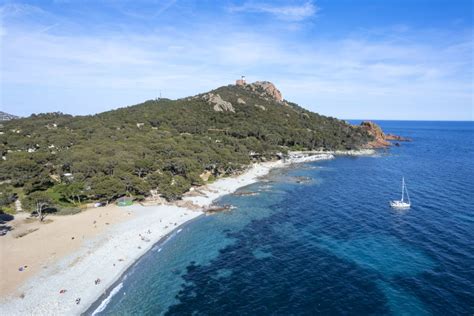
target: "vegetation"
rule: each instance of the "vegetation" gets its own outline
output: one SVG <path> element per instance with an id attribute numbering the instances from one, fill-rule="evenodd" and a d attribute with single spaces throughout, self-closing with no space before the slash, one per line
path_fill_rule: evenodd
<path id="1" fill-rule="evenodd" d="M 3 183 L 5 184 L 0 184 L 0 215 L 4 213 L 14 214 L 14 209 L 11 207 L 14 201 L 16 200 L 17 196 L 13 187 L 10 185 Z"/>
<path id="2" fill-rule="evenodd" d="M 27 207 L 40 213 L 47 207 L 60 204 L 74 206 L 87 201 L 102 201 L 109 202 L 123 195 L 143 197 L 148 195 L 151 189 L 156 190 L 165 198 L 171 200 L 177 199 L 193 185 L 203 184 L 200 174 L 210 170 L 213 179 L 219 176 L 231 174 L 241 170 L 253 160 L 275 159 L 278 153 L 284 153 L 293 149 L 355 149 L 372 139 L 364 130 L 336 119 L 315 114 L 289 102 L 278 102 L 266 96 L 238 86 L 225 86 L 212 91 L 233 105 L 235 111 L 216 112 L 203 95 L 177 100 L 160 99 L 91 116 L 73 116 L 60 113 L 41 114 L 2 123 L 0 139 L 0 153 L 5 159 L 0 161 L 0 183 L 10 183 L 8 189 L 5 185 L 0 196 L 2 205 L 8 204 L 12 188 L 21 189 Z"/>
<path id="3" fill-rule="evenodd" d="M 43 221 L 47 214 L 47 210 L 51 207 L 53 202 L 51 197 L 44 191 L 36 191 L 31 193 L 23 199 L 22 203 L 25 207 L 34 211 L 37 215 L 40 221 Z"/>

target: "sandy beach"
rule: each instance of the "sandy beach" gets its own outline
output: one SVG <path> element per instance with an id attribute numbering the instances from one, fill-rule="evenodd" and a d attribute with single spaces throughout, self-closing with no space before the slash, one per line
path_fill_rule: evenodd
<path id="1" fill-rule="evenodd" d="M 110 224 L 100 232 L 83 239 L 77 247 L 72 247 L 64 251 L 61 258 L 59 253 L 49 260 L 41 256 L 37 257 L 31 255 L 30 252 L 49 252 L 53 249 L 60 248 L 56 243 L 69 242 L 72 230 L 77 230 L 83 219 L 64 221 L 60 219 L 49 224 L 52 229 L 68 224 L 72 224 L 70 232 L 65 226 L 65 232 L 47 234 L 46 229 L 41 228 L 22 238 L 30 236 L 31 244 L 25 245 L 20 254 L 14 254 L 11 247 L 4 250 L 2 243 L 2 275 L 13 274 L 21 274 L 31 269 L 34 275 L 15 290 L 10 288 L 15 281 L 22 282 L 19 278 L 9 277 L 9 283 L 5 290 L 14 290 L 8 295 L 3 297 L 0 309 L 8 315 L 62 315 L 79 314 L 91 304 L 138 258 L 153 246 L 152 245 L 179 225 L 201 214 L 202 213 L 168 205 L 145 207 L 138 205 L 123 208 L 113 207 L 108 210 L 120 218 L 115 224 Z M 17 266 L 13 266 L 7 258 L 15 256 L 15 261 L 27 262 L 28 268 L 23 271 L 19 271 Z M 89 221 L 82 229 L 86 230 L 93 222 L 93 215 L 88 214 L 96 210 L 84 211 Z M 62 239 L 51 244 L 47 238 L 56 235 Z M 81 298 L 80 303 L 76 304 L 77 298 Z M 35 238 L 44 237 L 42 241 Z M 69 218 L 73 218 L 80 215 L 74 215 Z M 33 260 L 46 260 L 42 262 Z M 38 263 L 42 264 L 35 268 Z"/>
<path id="2" fill-rule="evenodd" d="M 284 162 L 280 160 L 276 161 L 254 164 L 241 174 L 237 176 L 222 178 L 210 184 L 199 188 L 199 194 L 189 194 L 184 197 L 182 203 L 192 204 L 192 209 L 168 204 L 148 206 L 135 205 L 126 207 L 109 206 L 101 208 L 90 209 L 75 215 L 65 216 L 51 216 L 47 218 L 48 223 L 41 224 L 36 221 L 26 225 L 22 214 L 14 221 L 23 221 L 21 226 L 0 239 L 2 280 L 1 287 L 0 310 L 8 315 L 76 315 L 85 311 L 139 258 L 161 239 L 184 223 L 198 216 L 218 198 L 234 192 L 239 188 L 253 183 L 273 169 L 295 163 L 331 159 L 336 155 L 353 154 L 345 152 L 327 153 L 313 153 L 311 157 L 296 153 Z M 23 237 L 17 238 L 19 233 L 31 231 Z M 373 152 L 359 152 L 359 154 L 373 154 Z"/>
<path id="3" fill-rule="evenodd" d="M 80 249 L 85 240 L 89 240 L 102 234 L 111 226 L 131 218 L 133 214 L 113 205 L 105 207 L 88 210 L 72 216 L 48 216 L 43 224 L 36 219 L 28 219 L 29 213 L 21 213 L 15 216 L 13 223 L 9 223 L 14 229 L 5 236 L 0 238 L 1 261 L 0 266 L 2 275 L 0 291 L 0 296 L 15 295 L 22 295 L 17 290 L 28 278 L 46 269 L 59 259 Z"/>

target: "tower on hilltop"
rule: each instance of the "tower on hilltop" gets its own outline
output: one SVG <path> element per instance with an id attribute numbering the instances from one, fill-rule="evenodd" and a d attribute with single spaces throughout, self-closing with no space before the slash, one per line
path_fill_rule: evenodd
<path id="1" fill-rule="evenodd" d="M 246 84 L 245 76 L 241 76 L 241 79 L 236 80 L 236 85 L 240 85 L 242 86 Z"/>

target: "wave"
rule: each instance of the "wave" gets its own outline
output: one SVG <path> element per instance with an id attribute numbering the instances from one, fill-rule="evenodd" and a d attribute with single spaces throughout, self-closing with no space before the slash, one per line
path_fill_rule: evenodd
<path id="1" fill-rule="evenodd" d="M 101 303 L 97 308 L 92 314 L 92 316 L 96 315 L 105 310 L 105 309 L 110 302 L 113 296 L 114 296 L 122 289 L 123 285 L 123 283 L 119 283 Z"/>

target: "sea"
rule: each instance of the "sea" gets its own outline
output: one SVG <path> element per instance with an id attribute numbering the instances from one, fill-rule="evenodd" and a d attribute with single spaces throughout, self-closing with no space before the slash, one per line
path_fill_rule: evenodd
<path id="1" fill-rule="evenodd" d="M 233 205 L 230 211 L 199 217 L 181 227 L 143 256 L 86 314 L 107 315 L 451 315 L 474 315 L 474 122 L 377 121 L 386 132 L 409 137 L 412 141 L 378 151 L 375 156 L 345 157 L 297 165 L 273 171 L 259 182 L 240 189 L 241 195 L 230 195 L 220 198 L 219 203 Z M 412 207 L 406 210 L 390 209 L 389 200 L 400 199 L 402 176 L 406 181 Z"/>

